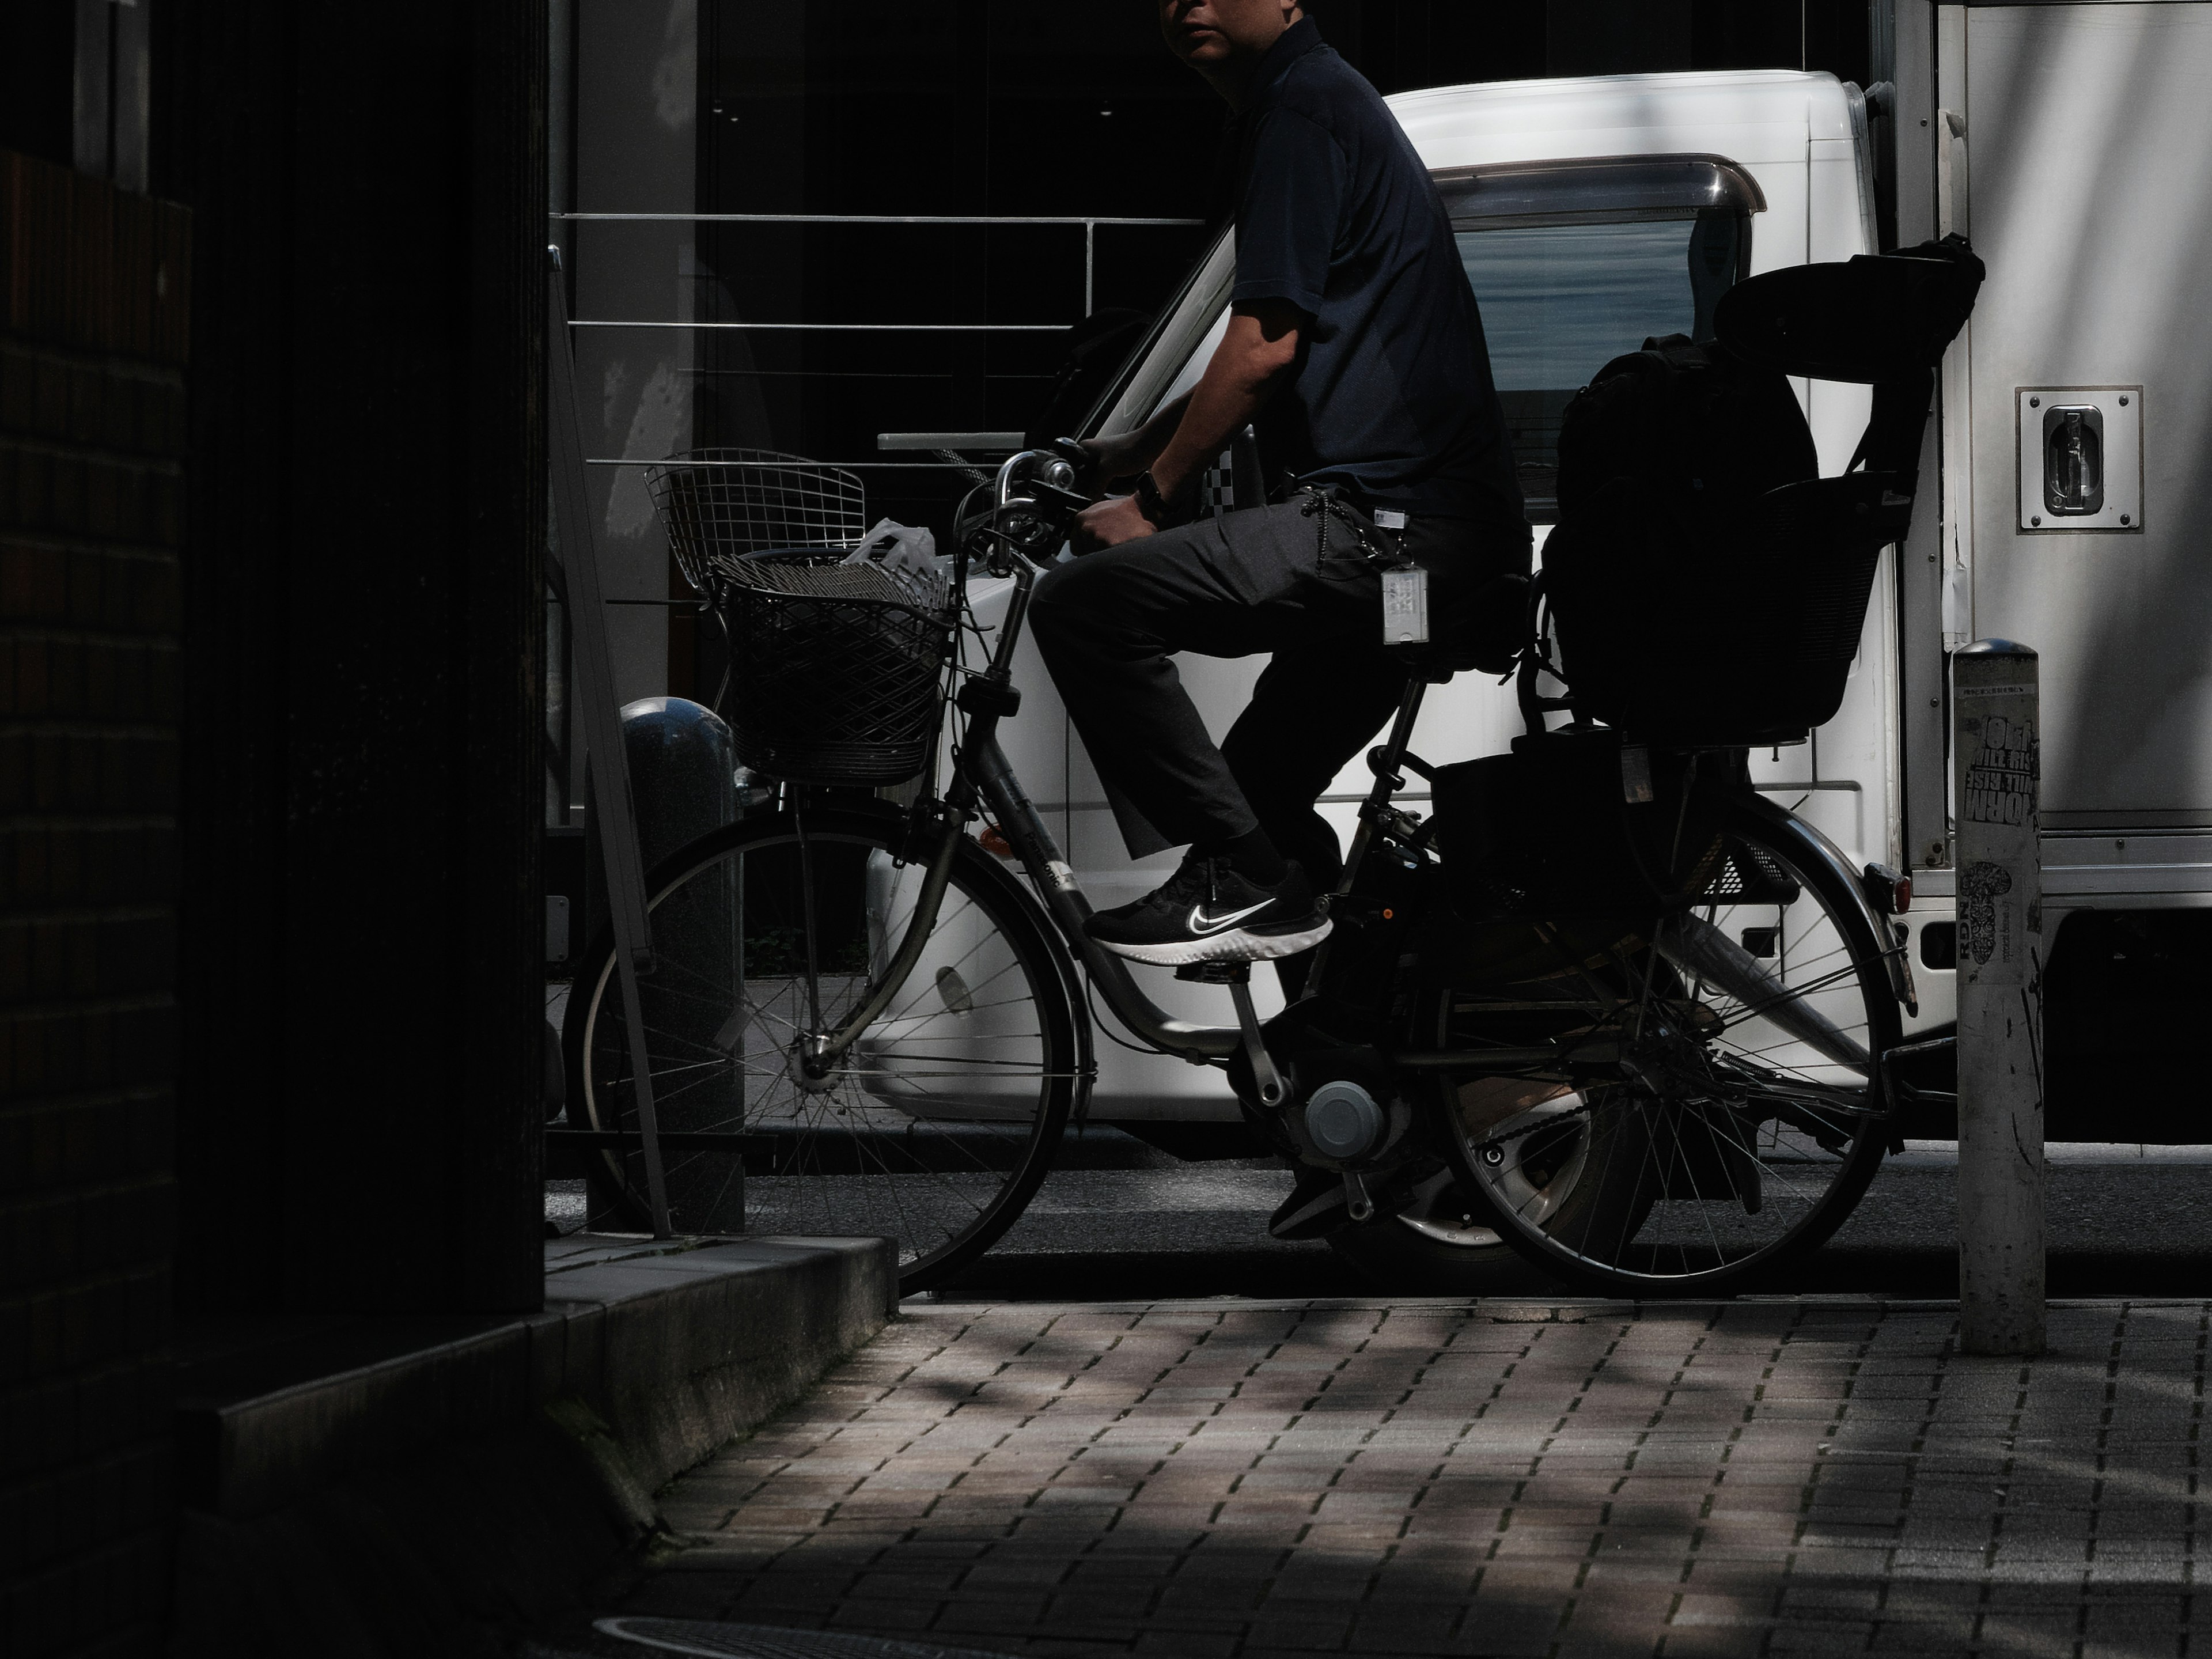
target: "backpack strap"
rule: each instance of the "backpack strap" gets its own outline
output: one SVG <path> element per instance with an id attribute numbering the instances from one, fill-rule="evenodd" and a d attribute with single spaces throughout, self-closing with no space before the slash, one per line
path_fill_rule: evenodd
<path id="1" fill-rule="evenodd" d="M 1642 351 L 1657 357 L 1668 368 L 1679 373 L 1701 371 L 1711 367 L 1711 358 L 1707 348 L 1686 335 L 1678 333 L 1662 337 L 1646 337 Z"/>

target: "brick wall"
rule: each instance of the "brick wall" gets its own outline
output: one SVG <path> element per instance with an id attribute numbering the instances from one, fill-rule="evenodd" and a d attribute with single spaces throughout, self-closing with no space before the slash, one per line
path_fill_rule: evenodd
<path id="1" fill-rule="evenodd" d="M 156 1650 L 170 1538 L 168 1334 L 172 1253 L 179 569 L 187 314 L 188 215 L 52 165 L 0 151 L 0 1651 L 10 1657 Z"/>

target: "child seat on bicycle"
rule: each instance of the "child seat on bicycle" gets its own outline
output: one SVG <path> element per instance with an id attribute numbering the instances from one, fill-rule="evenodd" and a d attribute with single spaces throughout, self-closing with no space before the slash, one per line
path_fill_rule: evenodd
<path id="1" fill-rule="evenodd" d="M 1923 433 L 1932 400 L 1935 368 L 1972 308 L 1984 267 L 1956 236 L 1883 255 L 1778 270 L 1740 282 L 1718 303 L 1708 368 L 1689 371 L 1732 389 L 1621 400 L 1599 412 L 1599 399 L 1628 382 L 1631 358 L 1607 364 L 1565 413 L 1561 439 L 1560 518 L 1545 544 L 1543 580 L 1577 717 L 1620 728 L 1638 743 L 1740 749 L 1798 741 L 1840 708 L 1881 548 L 1902 539 L 1914 504 Z M 1735 465 L 1741 454 L 1701 456 L 1681 438 L 1699 408 L 1733 397 L 1796 425 L 1804 463 L 1788 478 Z M 1820 478 L 1804 419 L 1784 376 L 1864 384 L 1873 388 L 1869 421 L 1844 473 Z M 1691 343 L 1654 341 L 1633 357 L 1681 362 Z M 1724 421 L 1717 421 L 1704 447 L 1738 449 Z M 1601 420 L 1631 428 L 1577 446 Z M 1668 374 L 1647 371 L 1645 384 L 1673 386 Z M 1585 476 L 1569 478 L 1575 460 L 1586 460 Z M 1638 419 L 1666 432 L 1635 433 Z"/>

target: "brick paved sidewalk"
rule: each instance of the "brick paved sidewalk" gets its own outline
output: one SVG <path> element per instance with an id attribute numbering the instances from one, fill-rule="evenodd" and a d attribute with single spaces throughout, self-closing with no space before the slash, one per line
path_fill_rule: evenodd
<path id="1" fill-rule="evenodd" d="M 2185 1655 L 2212 1615 L 2194 1586 L 2198 1450 L 2212 1304 L 2078 1304 L 2053 1308 L 2051 1352 L 2029 1364 L 1959 1356 L 1949 1306 L 1779 1300 L 1691 1305 L 1336 1302 L 915 1307 L 802 1402 L 664 1493 L 665 1516 L 690 1542 L 633 1580 L 611 1611 L 862 1632 L 1011 1652 L 1192 1656 L 1763 1654 L 1807 1650 L 1936 1654 Z"/>

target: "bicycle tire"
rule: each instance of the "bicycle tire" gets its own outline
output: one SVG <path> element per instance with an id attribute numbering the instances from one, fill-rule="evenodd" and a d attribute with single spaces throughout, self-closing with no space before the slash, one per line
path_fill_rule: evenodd
<path id="1" fill-rule="evenodd" d="M 1328 1247 L 1373 1289 L 1389 1294 L 1474 1297 L 1528 1293 L 1546 1282 L 1527 1259 L 1484 1222 L 1488 1206 L 1466 1201 L 1449 1170 L 1443 1171 L 1449 1183 L 1439 1193 L 1416 1192 L 1415 1206 L 1328 1234 Z"/>
<path id="2" fill-rule="evenodd" d="M 1004 866 L 963 835 L 932 943 L 892 1006 L 861 1038 L 825 1089 L 800 1088 L 782 1041 L 805 996 L 802 973 L 808 937 L 788 933 L 811 925 L 824 1026 L 836 1024 L 836 1005 L 857 1006 L 868 976 L 897 945 L 896 898 L 919 884 L 923 866 L 897 862 L 908 826 L 904 814 L 837 807 L 745 820 L 695 841 L 658 865 L 646 881 L 654 916 L 655 972 L 641 980 L 663 1134 L 735 1125 L 746 1139 L 736 1153 L 677 1152 L 663 1158 L 677 1231 L 733 1231 L 731 1175 L 744 1170 L 742 1222 L 749 1231 L 892 1236 L 899 1245 L 901 1294 L 927 1289 L 974 1261 L 1012 1226 L 1047 1174 L 1074 1099 L 1079 1050 L 1060 945 L 1033 900 Z M 628 1045 L 610 939 L 602 932 L 580 962 L 562 1030 L 571 1121 L 588 1129 L 635 1128 L 623 1081 Z M 596 1150 L 586 1160 L 594 1210 L 629 1231 L 649 1224 L 640 1155 Z M 866 962 L 854 957 L 852 933 L 823 909 L 852 900 L 840 884 L 859 873 Z M 816 871 L 810 908 L 797 874 L 802 832 Z M 690 1029 L 721 1020 L 708 1043 Z M 873 910 L 878 885 L 887 896 L 880 924 Z"/>
<path id="3" fill-rule="evenodd" d="M 1493 1095 L 1471 1109 L 1462 1082 L 1442 1079 L 1427 1100 L 1431 1130 L 1463 1188 L 1479 1194 L 1499 1236 L 1534 1265 L 1578 1290 L 1610 1297 L 1725 1296 L 1757 1283 L 1824 1243 L 1849 1215 L 1876 1172 L 1888 1141 L 1877 1056 L 1900 1041 L 1901 1020 L 1880 940 L 1832 867 L 1796 849 L 1762 805 L 1732 808 L 1723 830 L 1729 856 L 1698 906 L 1648 926 L 1641 950 L 1547 981 L 1565 1008 L 1587 992 L 1590 1034 L 1601 1038 L 1612 1020 L 1624 1061 L 1613 1079 L 1565 1069 L 1483 1084 Z M 1432 994 L 1419 1017 L 1447 1047 L 1468 1036 L 1480 1013 L 1446 988 Z M 1741 964 L 1729 945 L 1759 965 L 1771 990 L 1756 1000 L 1723 989 L 1695 964 L 1700 960 L 1745 989 Z M 1596 1011 L 1608 981 L 1636 1012 Z M 1522 1197 L 1543 1177 L 1542 1202 Z M 1540 987 L 1505 988 L 1524 1000 Z"/>

